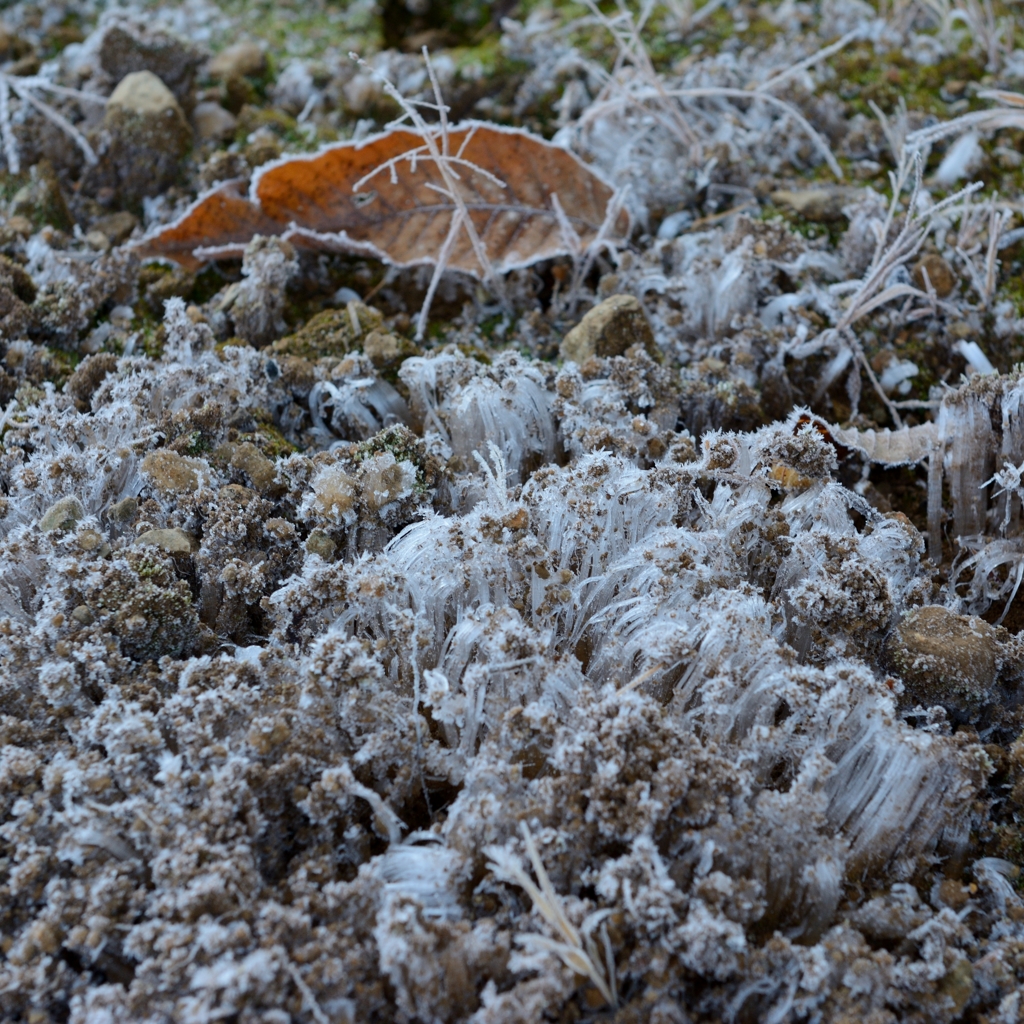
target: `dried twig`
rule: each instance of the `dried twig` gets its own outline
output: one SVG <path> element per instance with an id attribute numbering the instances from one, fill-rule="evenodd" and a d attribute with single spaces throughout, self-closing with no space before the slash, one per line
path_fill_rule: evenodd
<path id="1" fill-rule="evenodd" d="M 580 126 L 613 109 L 641 107 L 672 132 L 689 149 L 691 160 L 700 162 L 702 137 L 685 116 L 685 100 L 719 98 L 734 100 L 761 99 L 793 120 L 807 134 L 837 179 L 843 179 L 843 172 L 827 142 L 792 105 L 770 94 L 769 90 L 806 66 L 810 66 L 850 41 L 847 36 L 769 81 L 748 89 L 717 87 L 682 89 L 668 89 L 658 74 L 639 34 L 653 7 L 651 0 L 646 0 L 636 18 L 621 0 L 618 14 L 612 18 L 602 14 L 594 0 L 585 0 L 595 19 L 614 37 L 618 50 L 616 63 L 602 90 L 580 122 Z M 626 67 L 632 68 L 632 76 L 622 74 Z"/>
<path id="2" fill-rule="evenodd" d="M 35 95 L 36 91 L 41 90 L 82 101 L 105 104 L 105 98 L 54 84 L 42 76 L 19 77 L 0 72 L 0 137 L 2 137 L 4 156 L 9 171 L 14 174 L 20 173 L 20 158 L 16 139 L 13 130 L 10 100 L 11 91 L 24 103 L 32 107 L 62 130 L 79 148 L 89 164 L 96 165 L 98 158 L 85 136 L 63 115 Z"/>
<path id="3" fill-rule="evenodd" d="M 992 100 L 1001 105 L 987 110 L 968 113 L 948 121 L 920 129 L 906 137 L 906 148 L 926 153 L 935 142 L 971 131 L 994 131 L 1006 128 L 1024 129 L 1024 95 L 1006 90 L 983 90 L 978 93 L 979 98 Z"/>
<path id="4" fill-rule="evenodd" d="M 760 93 L 772 89 L 839 52 L 852 42 L 863 36 L 863 29 L 857 28 L 847 33 L 833 43 L 819 50 L 755 86 L 748 86 L 748 90 Z"/>
<path id="5" fill-rule="evenodd" d="M 528 855 L 539 886 L 529 876 L 518 860 L 499 847 L 488 848 L 489 870 L 499 879 L 516 885 L 525 890 L 536 908 L 561 941 L 556 941 L 537 934 L 522 935 L 517 938 L 521 945 L 555 954 L 570 969 L 590 979 L 610 1007 L 618 1007 L 613 959 L 604 921 L 611 911 L 603 910 L 590 914 L 579 931 L 570 921 L 544 867 L 532 835 L 526 823 L 521 821 L 520 827 Z M 604 956 L 599 951 L 592 934 L 600 925 Z"/>
<path id="6" fill-rule="evenodd" d="M 414 173 L 418 161 L 430 161 L 436 166 L 443 179 L 444 186 L 427 185 L 454 204 L 451 225 L 439 254 L 417 322 L 416 338 L 421 340 L 425 332 L 429 310 L 459 234 L 465 230 L 487 283 L 500 295 L 502 287 L 468 211 L 460 185 L 460 171 L 482 175 L 492 184 L 505 189 L 506 184 L 489 172 L 464 158 L 463 154 L 472 136 L 470 132 L 456 153 L 451 154 L 447 114 L 450 108 L 444 103 L 439 81 L 429 56 L 427 48 L 423 46 L 423 54 L 434 95 L 434 103 L 410 100 L 385 76 L 355 54 L 350 54 L 365 70 L 380 81 L 386 93 L 399 104 L 403 112 L 402 116 L 389 124 L 387 128 L 395 128 L 409 122 L 412 129 L 423 138 L 424 144 L 376 167 L 353 186 L 353 191 L 357 191 L 379 174 L 386 171 L 396 180 L 398 164 L 406 163 Z M 438 112 L 439 126 L 428 125 L 419 111 L 420 107 Z"/>
<path id="7" fill-rule="evenodd" d="M 935 303 L 929 293 L 906 283 L 891 283 L 894 273 L 909 262 L 919 251 L 930 231 L 936 217 L 963 202 L 982 186 L 979 182 L 972 184 L 923 212 L 919 212 L 918 201 L 922 186 L 923 157 L 919 151 L 904 146 L 895 172 L 890 172 L 892 196 L 870 266 L 857 286 L 843 314 L 834 326 L 820 335 L 822 342 L 836 342 L 853 353 L 897 427 L 902 427 L 902 419 L 897 408 L 881 386 L 852 328 L 855 323 L 870 312 L 897 298 L 922 299 Z M 907 203 L 903 224 L 892 243 L 888 243 L 888 237 L 894 225 L 904 191 L 911 179 L 913 183 Z"/>

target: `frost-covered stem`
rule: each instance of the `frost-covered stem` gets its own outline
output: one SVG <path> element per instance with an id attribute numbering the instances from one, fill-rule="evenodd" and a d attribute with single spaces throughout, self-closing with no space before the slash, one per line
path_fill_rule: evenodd
<path id="1" fill-rule="evenodd" d="M 693 11 L 693 0 L 685 0 L 685 4 L 677 0 L 666 0 L 667 5 L 678 22 L 680 29 L 685 33 L 691 31 L 724 4 L 726 0 L 709 0 L 704 6 L 697 10 Z"/>
<path id="2" fill-rule="evenodd" d="M 889 231 L 893 223 L 900 198 L 905 187 L 907 178 L 913 166 L 915 173 L 915 182 L 908 209 L 912 212 L 919 189 L 923 160 L 916 153 L 914 163 L 908 158 L 905 143 L 901 153 L 893 153 L 898 161 L 897 171 L 889 174 L 892 191 L 892 197 L 886 212 L 886 216 L 876 242 L 876 246 L 870 266 L 865 276 L 865 281 L 879 268 L 882 263 Z M 895 250 L 903 236 L 902 232 L 891 249 Z M 887 123 L 883 118 L 883 129 L 887 129 Z M 911 212 L 907 220 L 908 225 L 912 217 Z"/>
<path id="3" fill-rule="evenodd" d="M 464 199 L 458 186 L 459 178 L 450 165 L 448 131 L 445 106 L 438 81 L 426 47 L 423 47 L 423 54 L 434 92 L 437 109 L 441 120 L 442 152 L 438 150 L 436 137 L 413 106 L 409 105 L 408 109 L 420 128 L 431 155 L 457 208 L 485 278 L 489 284 L 496 284 L 497 278 L 482 242 L 472 222 Z"/>
<path id="4" fill-rule="evenodd" d="M 433 299 L 444 273 L 453 248 L 461 227 L 461 219 L 458 209 L 452 212 L 452 218 L 449 231 L 438 255 L 427 291 L 418 316 L 415 338 L 418 341 L 422 340 L 426 329 L 429 312 Z"/>
<path id="5" fill-rule="evenodd" d="M 317 1024 L 331 1024 L 330 1019 L 319 1005 L 314 994 L 302 977 L 296 965 L 290 960 L 286 959 L 285 966 L 300 994 L 306 1007 Z"/>
<path id="6" fill-rule="evenodd" d="M 582 246 L 580 237 L 573 227 L 561 204 L 556 191 L 551 193 L 551 203 L 559 229 L 563 244 L 573 254 L 574 260 L 580 252 Z"/>
<path id="7" fill-rule="evenodd" d="M 601 249 L 614 249 L 609 239 L 615 223 L 623 207 L 628 186 L 623 186 L 614 193 L 607 206 L 603 222 L 595 237 L 588 245 L 581 260 L 574 260 L 574 272 L 569 291 L 570 311 L 574 310 L 579 296 L 579 291 Z"/>
<path id="8" fill-rule="evenodd" d="M 985 289 L 983 302 L 986 307 L 990 304 L 996 288 L 999 263 L 997 256 L 998 243 L 1006 224 L 1011 216 L 1007 213 L 997 213 L 994 204 L 990 214 L 989 233 L 985 269 Z"/>
<path id="9" fill-rule="evenodd" d="M 817 51 L 771 78 L 755 86 L 748 87 L 750 91 L 761 93 L 777 86 L 844 49 L 847 45 L 862 36 L 862 30 L 858 28 L 850 31 L 833 43 Z"/>
<path id="10" fill-rule="evenodd" d="M 104 107 L 108 99 L 100 95 L 58 85 L 41 76 L 33 76 L 19 77 L 19 84 L 29 88 L 40 88 L 57 95 L 63 96 L 81 101 L 91 102 Z"/>
<path id="11" fill-rule="evenodd" d="M 700 140 L 678 109 L 678 104 L 672 103 L 670 93 L 666 90 L 640 37 L 640 30 L 652 12 L 655 4 L 648 2 L 641 10 L 640 20 L 634 23 L 632 14 L 619 2 L 620 15 L 618 19 L 612 19 L 603 14 L 594 0 L 583 0 L 599 23 L 612 35 L 618 50 L 615 67 L 606 84 L 606 88 L 610 90 L 616 81 L 616 72 L 627 63 L 632 65 L 646 84 L 653 90 L 654 96 L 670 119 L 670 127 L 685 145 L 699 148 Z M 621 19 L 633 30 L 629 35 L 621 30 L 618 23 Z"/>
<path id="12" fill-rule="evenodd" d="M 51 107 L 34 96 L 29 89 L 11 79 L 10 84 L 20 98 L 34 107 L 44 116 L 64 131 L 76 144 L 82 151 L 88 163 L 95 166 L 98 162 L 98 158 L 87 140 L 66 118 Z"/>
<path id="13" fill-rule="evenodd" d="M 898 411 L 883 389 L 868 360 L 859 341 L 848 327 L 846 333 L 860 363 L 867 375 L 874 389 L 890 414 L 897 429 L 902 429 L 903 421 Z"/>
<path id="14" fill-rule="evenodd" d="M 447 116 L 448 108 L 443 99 L 439 81 L 437 77 L 435 68 L 430 60 L 428 48 L 424 45 L 421 50 L 424 59 L 434 95 L 436 108 L 438 112 L 440 124 L 443 152 L 444 157 L 448 158 L 450 154 L 448 124 Z"/>
<path id="15" fill-rule="evenodd" d="M 522 820 L 520 828 L 529 857 L 543 897 L 537 906 L 566 943 L 584 952 L 584 946 L 579 933 L 566 916 L 560 899 L 555 891 L 541 859 L 532 835 L 526 822 Z M 587 955 L 591 970 L 587 972 L 592 981 L 599 989 L 609 1005 L 615 1005 L 615 1000 L 608 982 L 602 976 L 593 960 Z"/>
<path id="16" fill-rule="evenodd" d="M 766 92 L 751 92 L 745 89 L 721 87 L 708 87 L 706 88 L 691 88 L 667 91 L 666 95 L 682 99 L 689 98 L 705 98 L 718 97 L 749 100 L 760 99 L 782 110 L 797 122 L 819 150 L 835 177 L 842 181 L 844 177 L 843 172 L 826 140 L 813 127 L 800 112 L 790 104 Z"/>
<path id="17" fill-rule="evenodd" d="M 859 319 L 884 303 L 903 296 L 927 298 L 927 294 L 909 285 L 899 284 L 883 287 L 894 270 L 903 265 L 917 253 L 927 237 L 936 216 L 962 200 L 981 187 L 981 183 L 974 183 L 930 208 L 922 219 L 914 211 L 920 188 L 920 154 L 914 154 L 914 163 L 916 167 L 915 185 L 910 198 L 905 222 L 898 236 L 887 249 L 885 244 L 909 170 L 909 159 L 902 160 L 897 172 L 891 175 L 893 194 L 885 222 L 881 230 L 872 263 L 850 301 L 846 311 L 835 326 L 838 331 L 843 332 Z"/>
<path id="18" fill-rule="evenodd" d="M 10 116 L 10 92 L 6 76 L 0 74 L 0 133 L 2 137 L 5 159 L 10 173 L 15 174 L 20 173 L 20 162 L 16 140 L 13 133 Z"/>
<path id="19" fill-rule="evenodd" d="M 553 887 L 526 822 L 521 820 L 520 829 L 537 883 L 524 870 L 519 860 L 500 848 L 491 848 L 486 851 L 490 858 L 488 867 L 496 877 L 521 887 L 530 896 L 535 908 L 562 941 L 553 941 L 541 935 L 520 936 L 519 941 L 554 954 L 576 973 L 588 977 L 610 1007 L 617 1007 L 614 960 L 606 934 L 602 935 L 605 945 L 605 955 L 603 961 L 589 933 L 609 915 L 610 911 L 602 910 L 588 916 L 583 925 L 583 935 L 575 928 L 566 915 L 560 898 Z"/>
<path id="20" fill-rule="evenodd" d="M 992 131 L 1004 128 L 1024 128 L 1024 100 L 1024 95 L 1003 90 L 983 90 L 978 93 L 979 98 L 994 100 L 1005 105 L 988 110 L 968 113 L 946 122 L 920 129 L 907 137 L 907 147 L 922 150 L 939 140 L 964 133 L 973 129 Z"/>
<path id="21" fill-rule="evenodd" d="M 419 710 L 421 699 L 421 676 L 418 663 L 419 651 L 419 616 L 414 613 L 412 634 L 411 641 L 412 645 L 411 658 L 413 677 L 413 721 L 415 734 L 416 754 L 416 766 L 427 811 L 429 818 L 433 818 L 429 794 L 427 789 L 423 767 L 424 762 L 422 729 L 420 719 Z"/>
<path id="22" fill-rule="evenodd" d="M 943 466 L 944 446 L 935 441 L 932 446 L 928 456 L 928 478 L 927 517 L 928 535 L 927 548 L 929 557 L 935 565 L 940 565 L 942 560 L 942 538 L 941 529 Z"/>

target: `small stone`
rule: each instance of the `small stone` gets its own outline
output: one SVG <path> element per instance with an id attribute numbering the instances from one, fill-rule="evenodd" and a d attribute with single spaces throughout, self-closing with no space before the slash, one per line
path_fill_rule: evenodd
<path id="1" fill-rule="evenodd" d="M 180 528 L 169 528 L 167 529 L 152 529 L 144 532 L 136 538 L 135 544 L 154 546 L 169 554 L 177 556 L 190 555 L 198 548 L 198 543 L 194 535 Z"/>
<path id="2" fill-rule="evenodd" d="M 112 245 L 119 245 L 127 239 L 138 224 L 137 218 L 128 211 L 120 211 L 102 217 L 91 224 L 91 231 L 98 231 L 105 235 Z"/>
<path id="3" fill-rule="evenodd" d="M 236 447 L 232 455 L 231 464 L 234 468 L 239 469 L 246 473 L 255 488 L 263 493 L 272 489 L 276 481 L 276 468 L 274 463 L 268 458 L 251 442 L 243 442 Z"/>
<path id="4" fill-rule="evenodd" d="M 138 71 L 123 78 L 108 100 L 104 124 L 111 138 L 105 162 L 116 178 L 117 186 L 123 200 L 131 202 L 157 193 L 172 183 L 177 176 L 181 162 L 191 147 L 192 131 L 175 96 L 157 76 L 149 71 Z"/>
<path id="5" fill-rule="evenodd" d="M 13 215 L 6 220 L 6 228 L 15 234 L 25 237 L 29 237 L 33 232 L 33 226 L 31 221 L 28 217 L 21 215 Z"/>
<path id="6" fill-rule="evenodd" d="M 266 70 L 266 53 L 256 42 L 243 41 L 229 46 L 211 59 L 206 69 L 210 77 L 221 81 L 239 77 L 260 77 Z"/>
<path id="7" fill-rule="evenodd" d="M 941 902 L 956 912 L 960 911 L 970 899 L 970 893 L 962 883 L 956 879 L 946 878 L 940 883 L 938 895 Z"/>
<path id="8" fill-rule="evenodd" d="M 72 220 L 59 181 L 52 165 L 47 161 L 43 160 L 31 168 L 31 181 L 17 191 L 11 201 L 11 213 L 28 221 L 35 227 L 50 225 L 61 230 L 71 230 Z"/>
<path id="9" fill-rule="evenodd" d="M 621 294 L 609 297 L 589 311 L 577 325 L 570 330 L 561 343 L 560 352 L 563 360 L 582 364 L 589 358 L 595 356 L 604 357 L 621 355 L 633 345 L 640 344 L 653 356 L 658 355 L 651 329 L 640 303 L 634 296 Z"/>
<path id="10" fill-rule="evenodd" d="M 73 496 L 68 496 L 57 501 L 46 511 L 39 521 L 39 527 L 42 533 L 52 532 L 58 530 L 67 530 L 73 528 L 75 524 L 85 516 L 85 510 L 80 500 Z"/>
<path id="11" fill-rule="evenodd" d="M 199 485 L 200 475 L 209 470 L 208 466 L 200 460 L 180 455 L 166 449 L 161 449 L 148 454 L 142 462 L 141 469 L 152 481 L 156 489 L 163 494 L 179 494 L 195 491 Z"/>
<path id="12" fill-rule="evenodd" d="M 798 190 L 778 190 L 771 193 L 770 199 L 778 205 L 786 206 L 808 221 L 828 223 L 840 220 L 843 216 L 842 208 L 857 199 L 860 193 L 857 189 L 839 186 L 830 186 Z"/>
<path id="13" fill-rule="evenodd" d="M 84 551 L 92 551 L 98 549 L 103 543 L 103 536 L 99 531 L 91 529 L 87 529 L 80 532 L 77 539 L 80 548 Z"/>
<path id="14" fill-rule="evenodd" d="M 378 370 L 399 366 L 405 359 L 419 354 L 419 351 L 413 343 L 402 336 L 383 329 L 376 329 L 369 332 L 363 340 L 363 351 Z"/>
<path id="15" fill-rule="evenodd" d="M 218 492 L 218 498 L 223 502 L 234 506 L 237 508 L 245 508 L 256 496 L 255 492 L 241 485 L 235 484 L 229 484 L 220 488 Z"/>
<path id="16" fill-rule="evenodd" d="M 297 332 L 274 342 L 270 349 L 276 354 L 299 356 L 308 360 L 315 360 L 323 357 L 344 355 L 360 347 L 363 337 L 380 328 L 383 323 L 383 315 L 376 309 L 357 301 L 350 301 L 344 309 L 332 309 L 323 311 L 312 318 Z"/>
<path id="17" fill-rule="evenodd" d="M 957 278 L 951 266 L 940 256 L 934 253 L 930 253 L 923 256 L 913 267 L 912 277 L 916 286 L 922 290 L 927 290 L 925 276 L 939 298 L 945 298 L 953 291 L 957 283 Z"/>
<path id="18" fill-rule="evenodd" d="M 234 133 L 237 126 L 237 120 L 232 114 L 217 103 L 211 102 L 201 102 L 195 108 L 192 115 L 192 121 L 196 136 L 203 140 L 224 140 L 230 138 Z"/>
<path id="19" fill-rule="evenodd" d="M 925 606 L 911 611 L 888 637 L 885 646 L 886 661 L 903 681 L 906 689 L 903 699 L 905 705 L 942 706 L 956 718 L 973 720 L 988 701 L 1003 659 L 1002 642 L 1009 637 L 1005 629 L 994 627 L 977 617 L 957 615 L 940 606 Z"/>
<path id="20" fill-rule="evenodd" d="M 98 58 L 103 71 L 115 81 L 119 81 L 131 73 L 145 71 L 153 73 L 170 89 L 178 102 L 187 109 L 191 106 L 195 73 L 204 60 L 205 54 L 184 40 L 164 30 L 150 30 L 145 24 L 125 21 L 110 26 L 105 31 L 99 45 Z"/>
<path id="21" fill-rule="evenodd" d="M 83 604 L 75 607 L 71 614 L 71 618 L 80 625 L 85 626 L 91 625 L 95 620 L 95 615 L 88 606 Z"/>
<path id="22" fill-rule="evenodd" d="M 108 251 L 111 247 L 110 241 L 106 235 L 99 231 L 91 230 L 86 234 L 84 239 L 87 245 L 92 249 L 98 251 Z"/>
<path id="23" fill-rule="evenodd" d="M 306 549 L 309 553 L 317 555 L 327 562 L 333 561 L 336 551 L 336 543 L 323 531 L 315 528 L 310 534 L 306 542 Z"/>
<path id="24" fill-rule="evenodd" d="M 134 497 L 130 496 L 124 498 L 110 506 L 107 511 L 107 519 L 119 525 L 124 525 L 130 523 L 136 516 L 138 509 L 138 500 Z"/>

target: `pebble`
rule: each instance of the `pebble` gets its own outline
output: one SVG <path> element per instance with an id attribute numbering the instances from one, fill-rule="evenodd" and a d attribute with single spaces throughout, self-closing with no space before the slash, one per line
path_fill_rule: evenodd
<path id="1" fill-rule="evenodd" d="M 123 525 L 128 523 L 135 518 L 138 510 L 138 500 L 134 497 L 128 496 L 113 504 L 107 509 L 107 518 L 111 521 L 119 525 Z"/>
<path id="2" fill-rule="evenodd" d="M 155 74 L 170 90 L 185 109 L 191 108 L 195 73 L 204 60 L 205 54 L 177 36 L 162 30 L 148 30 L 143 24 L 112 24 L 104 33 L 99 45 L 98 56 L 101 68 L 116 82 L 133 73 L 145 71 Z"/>
<path id="3" fill-rule="evenodd" d="M 843 217 L 842 208 L 855 201 L 861 194 L 860 189 L 838 186 L 825 186 L 799 190 L 779 190 L 772 192 L 770 198 L 774 203 L 788 207 L 807 220 L 814 222 L 830 222 L 839 220 Z"/>
<path id="4" fill-rule="evenodd" d="M 191 555 L 198 547 L 198 543 L 194 535 L 180 528 L 170 528 L 166 529 L 153 529 L 146 531 L 137 537 L 135 541 L 135 545 L 147 545 L 154 546 L 171 555 Z"/>
<path id="5" fill-rule="evenodd" d="M 589 358 L 595 356 L 604 357 L 621 355 L 633 345 L 642 345 L 652 356 L 657 354 L 652 331 L 639 301 L 632 295 L 619 294 L 611 296 L 590 310 L 577 325 L 568 332 L 561 344 L 560 351 L 563 360 L 582 364 Z"/>
<path id="6" fill-rule="evenodd" d="M 44 514 L 39 521 L 39 529 L 44 533 L 70 529 L 85 516 L 85 510 L 80 500 L 73 496 L 67 496 L 54 503 Z"/>
<path id="7" fill-rule="evenodd" d="M 197 138 L 204 140 L 214 140 L 218 141 L 228 139 L 233 135 L 237 126 L 237 120 L 232 114 L 217 103 L 208 101 L 197 104 L 192 115 L 192 122 Z"/>
<path id="8" fill-rule="evenodd" d="M 119 245 L 127 239 L 138 224 L 137 218 L 128 211 L 120 211 L 102 217 L 92 222 L 90 230 L 102 233 L 109 241 L 111 245 Z"/>
<path id="9" fill-rule="evenodd" d="M 108 100 L 104 124 L 111 137 L 111 144 L 107 155 L 113 166 L 122 200 L 132 202 L 159 192 L 176 178 L 180 164 L 192 144 L 192 131 L 182 109 L 174 95 L 156 75 L 148 71 L 130 73 L 121 81 Z"/>
<path id="10" fill-rule="evenodd" d="M 264 493 L 274 489 L 276 478 L 276 467 L 273 461 L 268 458 L 251 442 L 244 442 L 237 445 L 231 459 L 231 465 L 235 468 L 245 472 L 254 487 L 259 491 Z"/>
<path id="11" fill-rule="evenodd" d="M 237 77 L 259 77 L 266 71 L 266 53 L 257 43 L 244 41 L 229 46 L 214 57 L 207 66 L 206 71 L 211 78 L 225 80 Z"/>
<path id="12" fill-rule="evenodd" d="M 886 661 L 903 681 L 906 689 L 902 703 L 911 706 L 919 704 L 926 708 L 941 705 L 956 718 L 976 719 L 982 707 L 989 702 L 1003 657 L 1003 642 L 1010 636 L 1005 629 L 992 626 L 980 618 L 955 614 L 940 606 L 924 606 L 909 613 L 887 639 L 885 647 Z"/>
<path id="13" fill-rule="evenodd" d="M 201 470 L 206 467 L 201 461 L 183 456 L 166 449 L 159 449 L 148 454 L 142 462 L 141 469 L 152 481 L 157 490 L 164 494 L 176 494 L 193 492 L 198 488 Z"/>
<path id="14" fill-rule="evenodd" d="M 923 256 L 913 267 L 912 275 L 915 285 L 922 290 L 926 290 L 925 275 L 939 298 L 946 298 L 954 289 L 958 280 L 952 268 L 947 261 L 937 254 L 930 253 Z"/>

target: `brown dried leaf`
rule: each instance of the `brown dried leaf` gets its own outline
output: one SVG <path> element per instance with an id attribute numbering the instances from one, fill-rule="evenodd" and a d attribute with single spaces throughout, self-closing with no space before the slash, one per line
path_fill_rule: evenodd
<path id="1" fill-rule="evenodd" d="M 373 255 L 399 267 L 437 262 L 457 209 L 450 197 L 443 195 L 444 177 L 416 131 L 394 130 L 357 143 L 340 143 L 311 156 L 289 157 L 260 169 L 246 200 L 231 182 L 200 198 L 181 219 L 144 239 L 138 246 L 139 255 L 168 257 L 191 269 L 212 258 L 241 254 L 253 234 L 282 235 L 299 247 Z M 458 189 L 492 267 L 482 267 L 465 230 L 460 231 L 445 265 L 484 278 L 489 270 L 498 273 L 582 249 L 599 237 L 614 190 L 570 153 L 524 131 L 471 122 L 447 132 L 448 166 L 458 174 Z M 623 210 L 611 226 L 615 236 L 629 231 L 629 217 Z"/>
<path id="2" fill-rule="evenodd" d="M 141 240 L 135 247 L 141 256 L 162 256 L 177 262 L 189 270 L 196 270 L 207 260 L 220 256 L 241 255 L 246 243 L 256 234 L 269 235 L 281 234 L 288 226 L 273 221 L 239 192 L 239 182 L 232 181 L 222 184 L 199 198 L 179 220 Z"/>

